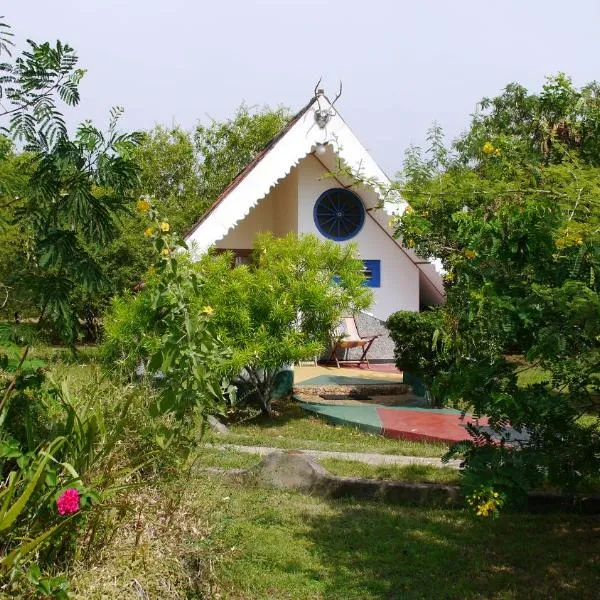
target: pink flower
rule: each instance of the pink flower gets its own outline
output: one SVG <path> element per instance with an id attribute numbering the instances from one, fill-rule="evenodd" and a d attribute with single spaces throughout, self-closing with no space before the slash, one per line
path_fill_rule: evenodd
<path id="1" fill-rule="evenodd" d="M 60 515 L 72 514 L 78 512 L 80 508 L 80 498 L 78 490 L 74 488 L 69 488 L 62 493 L 57 500 L 57 508 Z"/>

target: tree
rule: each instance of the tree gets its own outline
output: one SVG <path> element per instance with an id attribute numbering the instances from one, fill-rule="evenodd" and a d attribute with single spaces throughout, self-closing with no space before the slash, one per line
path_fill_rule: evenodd
<path id="1" fill-rule="evenodd" d="M 202 184 L 199 159 L 191 134 L 178 127 L 166 128 L 159 125 L 145 133 L 139 147 L 134 150 L 133 157 L 140 169 L 139 193 L 153 196 L 158 204 L 161 214 L 177 232 L 184 233 L 204 211 L 210 203 L 202 194 Z"/>
<path id="2" fill-rule="evenodd" d="M 231 377 L 241 376 L 264 413 L 271 413 L 271 396 L 276 375 L 285 366 L 319 355 L 328 346 L 333 331 L 342 315 L 368 308 L 372 301 L 371 291 L 363 285 L 362 263 L 354 246 L 343 247 L 331 242 L 320 242 L 315 236 L 290 234 L 282 238 L 276 238 L 269 234 L 261 234 L 255 241 L 251 264 L 230 269 L 232 256 L 206 257 L 198 263 L 206 281 L 200 293 L 201 302 L 215 311 L 213 319 L 220 335 L 232 350 Z"/>
<path id="3" fill-rule="evenodd" d="M 139 134 L 119 134 L 116 128 L 122 109 L 113 109 L 107 136 L 89 122 L 82 123 L 72 140 L 68 137 L 63 117 L 57 106 L 58 101 L 70 106 L 79 103 L 78 84 L 85 71 L 76 68 L 77 58 L 72 48 L 60 42 L 39 44 L 29 41 L 29 49 L 12 61 L 2 62 L 0 90 L 6 101 L 0 116 L 6 121 L 5 130 L 17 139 L 23 141 L 30 152 L 25 156 L 22 173 L 0 184 L 1 202 L 8 221 L 20 233 L 23 253 L 18 255 L 18 247 L 12 251 L 27 268 L 21 278 L 20 287 L 39 308 L 38 323 L 49 322 L 68 341 L 73 341 L 77 335 L 78 315 L 73 300 L 73 290 L 79 288 L 96 294 L 107 282 L 93 251 L 115 237 L 118 216 L 131 201 L 137 181 L 137 168 L 129 156 L 139 140 Z M 10 33 L 6 25 L 1 25 L 0 51 L 10 57 Z M 4 152 L 0 159 L 4 163 L 3 170 L 16 162 L 10 152 Z M 16 196 L 11 188 L 17 178 L 22 195 Z"/>
<path id="4" fill-rule="evenodd" d="M 198 125 L 194 136 L 196 148 L 201 160 L 200 173 L 202 199 L 209 205 L 214 201 L 230 182 L 264 147 L 271 139 L 281 131 L 291 118 L 289 110 L 282 107 L 275 109 L 266 107 L 254 113 L 246 105 L 241 104 L 233 118 L 222 122 L 213 121 L 209 126 Z"/>
<path id="5" fill-rule="evenodd" d="M 330 335 L 342 314 L 368 307 L 372 299 L 370 290 L 363 285 L 362 265 L 353 246 L 342 247 L 332 242 L 319 242 L 315 236 L 296 237 L 293 233 L 281 239 L 266 233 L 256 239 L 251 264 L 232 267 L 232 257 L 229 253 L 204 255 L 196 265 L 177 259 L 177 272 L 187 269 L 186 282 L 193 272 L 197 285 L 179 285 L 179 292 L 185 291 L 185 312 L 204 322 L 208 317 L 208 323 L 197 331 L 204 332 L 208 326 L 227 349 L 230 357 L 213 368 L 221 371 L 222 375 L 236 380 L 246 400 L 255 400 L 265 413 L 271 413 L 271 395 L 276 375 L 286 365 L 318 355 L 328 344 Z M 103 352 L 107 363 L 113 365 L 121 363 L 129 374 L 137 363 L 161 352 L 161 343 L 154 333 L 163 319 L 150 302 L 158 286 L 165 285 L 161 277 L 151 277 L 140 294 L 115 300 L 107 316 L 107 336 Z M 204 342 L 191 340 L 195 348 L 201 348 Z M 165 372 L 168 381 L 170 376 L 168 368 Z"/>
<path id="6" fill-rule="evenodd" d="M 438 371 L 434 385 L 448 402 L 461 402 L 477 413 L 489 415 L 492 425 L 501 435 L 507 422 L 530 433 L 531 441 L 522 447 L 503 443 L 498 445 L 477 433 L 474 444 L 457 448 L 467 452 L 467 472 L 517 494 L 547 478 L 561 486 L 574 485 L 584 477 L 600 472 L 598 419 L 583 425 L 579 416 L 584 412 L 597 414 L 600 389 L 600 305 L 598 282 L 600 271 L 600 178 L 597 134 L 600 123 L 600 102 L 597 83 L 577 90 L 564 75 L 548 79 L 540 94 L 532 94 L 512 83 L 500 97 L 484 100 L 468 132 L 449 149 L 444 146 L 439 127 L 431 130 L 429 152 L 424 155 L 417 148 L 410 151 L 398 187 L 411 206 L 397 222 L 397 234 L 422 255 L 439 257 L 444 264 L 447 296 L 442 327 L 437 332 L 438 350 L 449 359 L 449 368 Z M 538 366 L 548 374 L 545 382 L 519 386 L 518 376 L 523 367 L 506 356 L 521 353 L 529 365 Z"/>

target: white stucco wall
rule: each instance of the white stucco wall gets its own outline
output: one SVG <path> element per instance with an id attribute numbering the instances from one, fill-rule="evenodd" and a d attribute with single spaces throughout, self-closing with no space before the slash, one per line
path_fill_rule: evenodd
<path id="1" fill-rule="evenodd" d="M 381 260 L 381 286 L 373 289 L 375 301 L 370 311 L 379 319 L 385 319 L 396 310 L 419 310 L 419 271 L 417 267 L 395 242 L 381 228 L 367 212 L 364 226 L 357 236 L 341 244 L 355 243 L 358 247 L 361 257 L 366 260 Z M 310 155 L 301 161 L 297 168 L 298 188 L 298 233 L 312 233 L 323 239 L 314 222 L 313 215 L 314 203 L 321 193 L 339 184 L 330 177 L 326 177 L 327 171 L 314 156 Z"/>
<path id="2" fill-rule="evenodd" d="M 272 189 L 270 193 L 253 208 L 245 218 L 222 239 L 215 244 L 217 248 L 226 249 L 248 249 L 252 248 L 255 235 L 260 232 L 271 231 L 278 236 L 282 236 L 288 233 L 297 231 L 297 176 L 295 168 L 285 179 Z"/>
<path id="3" fill-rule="evenodd" d="M 291 232 L 316 234 L 320 239 L 325 239 L 318 230 L 313 219 L 314 203 L 322 192 L 339 185 L 336 180 L 326 176 L 328 171 L 314 156 L 309 155 L 261 201 L 256 205 L 242 221 L 221 240 L 216 243 L 217 248 L 232 249 L 251 249 L 257 232 L 271 231 L 279 237 Z M 373 289 L 375 301 L 370 311 L 375 317 L 384 320 L 396 310 L 419 310 L 419 269 L 367 212 L 363 228 L 357 236 L 341 244 L 356 243 L 362 259 L 380 260 L 381 270 L 381 286 Z"/>
<path id="4" fill-rule="evenodd" d="M 287 177 L 274 188 L 271 193 L 273 197 L 273 233 L 279 237 L 291 232 L 297 232 L 298 224 L 298 212 L 297 208 L 298 196 L 298 185 L 297 170 L 295 167 Z"/>

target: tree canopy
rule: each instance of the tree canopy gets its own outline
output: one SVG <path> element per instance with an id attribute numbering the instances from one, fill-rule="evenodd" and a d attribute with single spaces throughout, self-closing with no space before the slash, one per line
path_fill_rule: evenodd
<path id="1" fill-rule="evenodd" d="M 532 440 L 519 454 L 513 446 L 496 446 L 492 451 L 502 458 L 494 466 L 513 465 L 527 457 L 532 467 L 512 470 L 514 487 L 530 485 L 544 472 L 564 485 L 592 472 L 598 474 L 599 440 L 596 418 L 581 424 L 580 413 L 598 414 L 600 391 L 600 181 L 598 135 L 600 124 L 600 99 L 596 82 L 578 89 L 563 74 L 549 78 L 540 93 L 533 95 L 517 84 L 510 84 L 500 96 L 483 100 L 469 130 L 451 147 L 445 146 L 439 126 L 430 130 L 430 147 L 424 154 L 419 148 L 410 149 L 397 187 L 411 205 L 397 223 L 397 234 L 424 256 L 438 256 L 444 264 L 447 296 L 443 325 L 436 333 L 437 349 L 451 358 L 450 367 L 436 374 L 437 391 L 449 402 L 465 404 L 477 413 L 488 415 L 499 432 L 508 421 L 516 428 L 526 427 Z M 519 386 L 520 371 L 534 366 L 544 371 L 544 382 Z M 485 476 L 501 478 L 502 468 L 488 469 Z M 522 355 L 525 364 L 510 359 L 510 354 Z"/>
<path id="2" fill-rule="evenodd" d="M 267 143 L 272 138 L 279 133 L 291 118 L 291 112 L 286 108 L 280 107 L 276 109 L 265 107 L 257 111 L 241 104 L 233 118 L 222 122 L 214 121 L 208 126 L 199 124 L 194 135 L 196 148 L 201 160 L 201 167 L 202 195 L 206 202 L 212 203 L 229 183 L 256 155 Z"/>
<path id="3" fill-rule="evenodd" d="M 54 125 L 36 126 L 25 129 L 12 123 L 18 113 L 20 122 L 31 118 L 37 101 L 46 106 L 65 97 L 68 102 L 77 103 L 79 94 L 62 92 L 63 84 L 70 90 L 83 74 L 56 73 L 48 75 L 48 85 L 24 99 L 15 93 L 12 97 L 14 113 L 6 113 L 7 131 L 12 127 L 15 136 L 27 136 L 28 152 L 16 151 L 8 137 L 0 139 L 0 221 L 3 225 L 0 246 L 2 287 L 0 308 L 6 297 L 5 314 L 17 313 L 34 317 L 41 306 L 46 306 L 45 314 L 69 319 L 73 326 L 73 336 L 79 323 L 83 324 L 85 336 L 92 339 L 98 336 L 99 317 L 113 295 L 140 282 L 151 260 L 152 248 L 150 240 L 138 235 L 142 222 L 139 214 L 131 209 L 134 199 L 143 196 L 152 197 L 175 232 L 182 234 L 195 222 L 229 182 L 286 123 L 290 115 L 286 109 L 251 109 L 242 104 L 232 119 L 198 126 L 193 134 L 177 126 L 169 128 L 158 125 L 150 131 L 122 137 L 115 130 L 120 110 L 116 108 L 107 137 L 87 122 L 68 144 L 62 116 L 53 103 Z M 80 256 L 71 245 L 61 255 L 61 266 L 43 272 L 31 253 L 29 240 L 34 226 L 40 231 L 51 226 L 40 214 L 41 205 L 31 194 L 29 183 L 37 171 L 38 193 L 55 193 L 61 177 L 57 169 L 70 173 L 79 168 L 78 156 L 89 173 L 77 179 L 69 176 L 68 185 L 89 183 L 88 189 L 77 192 L 82 200 L 75 210 L 96 210 L 93 219 L 81 212 L 77 214 L 88 223 L 96 223 L 93 235 L 71 236 L 86 254 L 86 260 L 78 263 L 81 272 L 77 273 L 67 266 L 67 257 Z M 66 44 L 58 54 L 45 43 L 31 55 L 43 60 L 41 53 L 47 52 L 53 69 L 59 69 L 52 61 L 64 60 L 75 69 L 75 53 Z M 51 286 L 66 300 L 60 307 L 48 295 Z M 61 205 L 70 211 L 74 204 L 65 201 L 66 184 L 61 186 Z M 14 80 L 23 69 L 14 66 L 9 70 Z M 74 222 L 66 223 L 64 214 L 57 222 L 72 229 Z M 43 172 L 38 169 L 42 155 L 46 157 Z M 20 97 L 28 105 L 19 110 L 17 102 Z M 118 169 L 129 179 L 117 179 Z M 112 168 L 116 176 L 105 176 Z M 60 58 L 65 52 L 72 59 Z M 83 268 L 88 279 L 82 279 Z M 47 181 L 41 181 L 42 172 Z"/>

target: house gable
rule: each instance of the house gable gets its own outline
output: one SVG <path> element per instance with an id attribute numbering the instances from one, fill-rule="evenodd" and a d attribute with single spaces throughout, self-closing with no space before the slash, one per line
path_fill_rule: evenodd
<path id="1" fill-rule="evenodd" d="M 389 225 L 390 216 L 407 205 L 397 196 L 392 203 L 386 198 L 391 183 L 325 96 L 319 95 L 311 100 L 292 120 L 232 182 L 186 236 L 186 241 L 193 253 L 202 253 L 215 244 L 219 248 L 251 248 L 254 234 L 260 231 L 271 231 L 279 236 L 291 231 L 321 235 L 314 223 L 313 214 L 314 203 L 322 192 L 331 187 L 350 188 L 360 196 L 367 214 L 363 230 L 352 242 L 357 242 L 364 260 L 381 258 L 381 277 L 386 283 L 386 290 L 376 302 L 381 318 L 386 318 L 394 309 L 419 310 L 421 287 L 427 296 L 427 303 L 440 303 L 444 294 L 441 279 L 431 265 L 400 245 Z M 320 127 L 315 117 L 320 113 L 329 115 L 325 127 Z M 369 184 L 357 184 L 355 176 L 343 174 L 348 173 L 357 174 Z M 399 284 L 389 287 L 395 277 Z"/>

